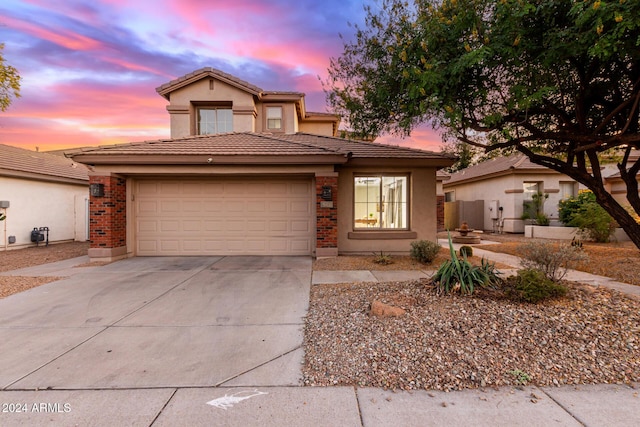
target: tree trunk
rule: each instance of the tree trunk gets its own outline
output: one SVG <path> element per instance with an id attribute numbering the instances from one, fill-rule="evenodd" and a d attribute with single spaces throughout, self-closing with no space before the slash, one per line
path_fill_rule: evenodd
<path id="1" fill-rule="evenodd" d="M 613 197 L 609 192 L 608 193 L 602 184 L 593 188 L 590 188 L 594 193 L 596 197 L 596 201 L 604 208 L 626 233 L 634 244 L 640 249 L 640 225 L 634 219 Z"/>

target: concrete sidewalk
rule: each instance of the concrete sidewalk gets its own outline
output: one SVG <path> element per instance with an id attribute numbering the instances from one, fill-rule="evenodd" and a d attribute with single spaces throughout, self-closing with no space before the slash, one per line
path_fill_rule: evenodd
<path id="1" fill-rule="evenodd" d="M 498 426 L 621 426 L 640 425 L 640 384 L 505 388 L 448 392 L 427 391 L 395 392 L 372 388 L 346 387 L 301 387 L 302 319 L 306 313 L 310 284 L 361 281 L 409 280 L 432 275 L 433 270 L 398 272 L 376 271 L 312 273 L 310 260 L 298 257 L 292 260 L 200 257 L 186 258 L 134 258 L 99 267 L 74 267 L 86 261 L 80 258 L 7 273 L 3 275 L 47 275 L 67 278 L 0 300 L 0 425 L 189 426 L 420 426 L 459 425 Z"/>

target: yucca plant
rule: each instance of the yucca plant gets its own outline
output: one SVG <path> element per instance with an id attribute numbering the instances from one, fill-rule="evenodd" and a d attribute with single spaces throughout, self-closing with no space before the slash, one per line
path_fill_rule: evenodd
<path id="1" fill-rule="evenodd" d="M 485 287 L 500 280 L 498 276 L 500 273 L 495 269 L 495 265 L 488 262 L 482 259 L 482 267 L 474 266 L 469 262 L 465 253 L 463 253 L 463 258 L 459 259 L 456 255 L 452 242 L 450 233 L 448 233 L 448 237 L 451 259 L 444 262 L 435 274 L 433 280 L 436 285 L 439 292 L 446 293 L 454 291 L 458 291 L 462 294 L 472 294 L 477 286 Z"/>

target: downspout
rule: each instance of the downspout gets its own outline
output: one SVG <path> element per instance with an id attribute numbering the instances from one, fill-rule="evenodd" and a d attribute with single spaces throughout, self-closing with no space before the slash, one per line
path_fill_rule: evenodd
<path id="1" fill-rule="evenodd" d="M 8 249 L 8 245 L 7 228 L 7 223 L 6 208 L 2 208 L 3 210 L 3 214 L 4 218 L 3 223 L 4 235 L 3 233 L 4 241 L 4 249 L 5 253 Z"/>

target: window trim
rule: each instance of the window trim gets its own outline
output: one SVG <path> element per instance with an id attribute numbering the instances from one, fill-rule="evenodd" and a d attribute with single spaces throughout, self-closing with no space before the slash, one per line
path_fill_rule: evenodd
<path id="1" fill-rule="evenodd" d="M 191 121 L 192 131 L 192 135 L 214 135 L 217 133 L 205 134 L 200 134 L 200 122 L 199 118 L 200 110 L 209 110 L 213 109 L 218 110 L 231 110 L 232 128 L 231 132 L 233 132 L 233 120 L 234 116 L 233 107 L 233 103 L 230 101 L 221 101 L 217 102 L 207 101 L 191 101 L 192 108 Z"/>
<path id="2" fill-rule="evenodd" d="M 389 234 L 393 233 L 400 234 L 411 231 L 411 199 L 410 195 L 411 181 L 411 173 L 373 173 L 355 173 L 352 177 L 352 189 L 353 193 L 352 202 L 352 216 L 351 214 L 352 233 L 385 233 Z M 404 203 L 406 207 L 405 219 L 405 226 L 400 228 L 383 228 L 378 226 L 366 227 L 358 226 L 356 222 L 356 180 L 359 178 L 380 178 L 380 193 L 382 190 L 382 182 L 385 177 L 405 178 L 406 186 L 404 191 L 406 199 Z"/>
<path id="3" fill-rule="evenodd" d="M 284 133 L 285 131 L 285 113 L 284 115 L 285 110 L 283 104 L 264 104 L 263 112 L 264 114 L 264 124 L 263 124 L 265 132 Z M 268 112 L 269 108 L 279 108 L 281 113 L 280 120 L 281 128 L 269 128 L 269 121 Z"/>

